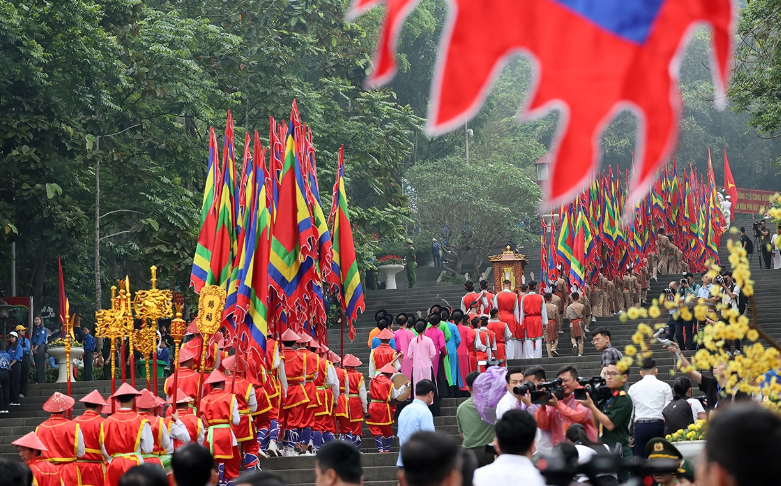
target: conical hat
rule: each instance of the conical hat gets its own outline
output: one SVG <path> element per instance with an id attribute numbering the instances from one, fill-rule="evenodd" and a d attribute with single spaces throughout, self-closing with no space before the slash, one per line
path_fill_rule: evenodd
<path id="1" fill-rule="evenodd" d="M 299 340 L 300 336 L 290 329 L 288 329 L 282 334 L 281 339 L 283 341 L 294 341 L 294 342 Z"/>
<path id="2" fill-rule="evenodd" d="M 55 392 L 43 405 L 43 410 L 50 413 L 57 413 L 69 410 L 74 406 L 75 402 L 73 398 L 59 392 Z"/>
<path id="3" fill-rule="evenodd" d="M 179 352 L 178 361 L 180 364 L 193 359 L 197 356 L 193 349 L 183 346 Z"/>
<path id="4" fill-rule="evenodd" d="M 393 339 L 396 337 L 395 336 L 391 331 L 386 328 L 381 331 L 376 337 L 377 337 L 381 340 L 388 340 Z"/>
<path id="5" fill-rule="evenodd" d="M 392 364 L 388 363 L 378 370 L 380 373 L 393 374 L 397 373 L 399 371 L 394 368 Z"/>
<path id="6" fill-rule="evenodd" d="M 309 348 L 315 351 L 315 352 L 319 352 L 321 348 L 319 344 L 316 340 L 312 339 L 305 345 Z"/>
<path id="7" fill-rule="evenodd" d="M 228 378 L 225 374 L 218 370 L 214 370 L 203 384 L 210 384 L 224 382 L 228 380 Z"/>
<path id="8" fill-rule="evenodd" d="M 343 365 L 347 367 L 357 367 L 362 365 L 362 363 L 358 358 L 351 354 L 346 354 L 348 355 L 345 355 L 342 361 Z"/>
<path id="9" fill-rule="evenodd" d="M 136 400 L 136 407 L 140 409 L 152 409 L 158 407 L 158 401 L 156 397 L 150 392 L 146 389 L 142 389 L 139 396 Z"/>
<path id="10" fill-rule="evenodd" d="M 249 365 L 247 361 L 239 356 L 233 355 L 226 358 L 222 361 L 222 365 L 225 370 L 233 372 L 236 371 L 241 372 L 245 372 L 249 369 Z"/>
<path id="11" fill-rule="evenodd" d="M 142 393 L 139 392 L 128 383 L 123 383 L 110 398 L 116 398 L 120 396 L 127 395 L 133 395 L 137 396 Z"/>
<path id="12" fill-rule="evenodd" d="M 103 399 L 102 395 L 96 390 L 94 390 L 81 399 L 80 398 L 79 402 L 84 403 L 98 405 L 106 405 L 107 402 Z"/>
<path id="13" fill-rule="evenodd" d="M 301 343 L 307 343 L 311 341 L 312 339 L 311 335 L 310 335 L 306 332 L 304 332 L 299 335 L 298 342 Z"/>
<path id="14" fill-rule="evenodd" d="M 328 360 L 333 363 L 338 363 L 342 360 L 341 359 L 337 354 L 332 351 L 329 351 L 328 354 Z"/>
<path id="15" fill-rule="evenodd" d="M 104 415 L 110 415 L 112 412 L 112 407 L 111 402 L 114 402 L 114 411 L 115 411 L 119 410 L 120 406 L 117 402 L 116 399 L 110 398 L 108 403 L 102 407 L 102 408 L 100 413 Z"/>
<path id="16" fill-rule="evenodd" d="M 48 450 L 43 443 L 33 431 L 28 433 L 10 444 L 14 445 L 24 447 L 31 449 L 42 451 L 48 451 Z"/>
<path id="17" fill-rule="evenodd" d="M 186 331 L 186 335 L 195 334 L 199 333 L 198 329 L 197 328 L 197 319 L 195 319 L 187 326 Z"/>
<path id="18" fill-rule="evenodd" d="M 193 401 L 193 398 L 184 393 L 181 389 L 178 389 L 176 395 L 176 402 L 177 404 L 184 403 L 188 403 Z M 173 403 L 173 396 L 172 396 L 168 398 L 168 403 Z"/>

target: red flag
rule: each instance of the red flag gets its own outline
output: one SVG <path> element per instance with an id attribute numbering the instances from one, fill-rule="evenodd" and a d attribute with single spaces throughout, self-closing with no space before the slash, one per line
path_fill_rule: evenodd
<path id="1" fill-rule="evenodd" d="M 736 204 L 737 200 L 737 191 L 728 161 L 726 152 L 726 148 L 724 148 L 724 185 L 725 191 L 730 198 L 732 204 Z"/>

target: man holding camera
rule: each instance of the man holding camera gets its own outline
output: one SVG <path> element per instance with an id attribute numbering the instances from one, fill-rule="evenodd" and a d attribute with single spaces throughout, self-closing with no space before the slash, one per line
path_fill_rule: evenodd
<path id="1" fill-rule="evenodd" d="M 612 392 L 611 397 L 599 405 L 595 403 L 590 396 L 586 394 L 585 399 L 576 401 L 589 411 L 595 426 L 599 427 L 599 440 L 613 451 L 619 453 L 625 459 L 632 458 L 632 451 L 629 445 L 629 429 L 633 408 L 633 403 L 631 398 L 624 389 L 624 384 L 627 377 L 627 371 L 621 371 L 615 361 L 610 363 L 604 373 L 606 385 Z"/>
<path id="2" fill-rule="evenodd" d="M 538 426 L 542 431 L 550 431 L 552 444 L 555 445 L 565 440 L 566 431 L 572 423 L 578 423 L 584 426 L 591 440 L 597 440 L 597 431 L 595 425 L 592 421 L 592 412 L 582 404 L 576 401 L 574 395 L 575 389 L 580 388 L 577 371 L 573 366 L 567 365 L 558 370 L 557 376 L 561 381 L 561 400 L 554 393 L 547 404 L 540 405 L 536 415 Z"/>

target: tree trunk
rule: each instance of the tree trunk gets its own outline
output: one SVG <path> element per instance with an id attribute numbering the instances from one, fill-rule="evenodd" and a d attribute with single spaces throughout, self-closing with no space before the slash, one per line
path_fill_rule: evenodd
<path id="1" fill-rule="evenodd" d="M 35 263 L 32 276 L 32 292 L 34 309 L 40 309 L 42 296 L 46 265 L 46 243 L 45 239 L 42 239 L 39 247 L 35 248 Z M 33 315 L 38 315 L 37 311 L 33 310 Z"/>

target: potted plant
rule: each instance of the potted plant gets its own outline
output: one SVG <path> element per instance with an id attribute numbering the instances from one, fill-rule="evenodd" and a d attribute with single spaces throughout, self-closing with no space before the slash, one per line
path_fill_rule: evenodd
<path id="1" fill-rule="evenodd" d="M 705 447 L 705 420 L 699 420 L 685 428 L 666 436 L 667 440 L 674 444 L 684 457 L 686 459 L 692 460 L 698 457 L 700 453 Z"/>
<path id="2" fill-rule="evenodd" d="M 392 265 L 404 265 L 404 259 L 396 255 L 387 255 L 377 259 L 377 266 Z"/>
<path id="3" fill-rule="evenodd" d="M 66 357 L 65 347 L 66 343 L 64 339 L 58 339 L 47 344 L 47 353 L 56 359 L 59 365 L 59 371 L 57 383 L 67 383 L 67 371 L 65 359 Z M 77 341 L 73 341 L 70 353 L 70 358 L 72 359 L 80 357 L 84 354 L 84 350 Z M 76 377 L 71 373 L 71 380 L 76 382 Z"/>

